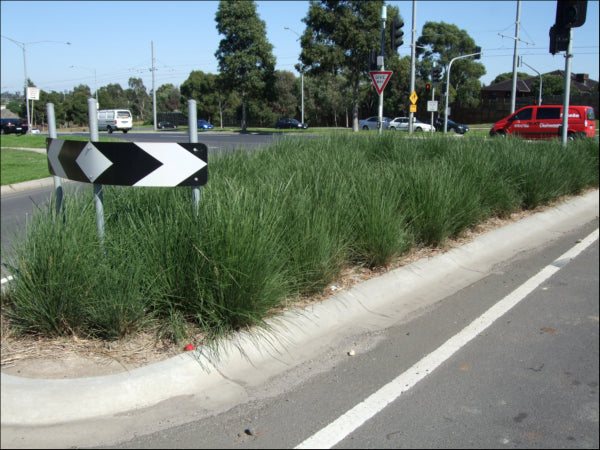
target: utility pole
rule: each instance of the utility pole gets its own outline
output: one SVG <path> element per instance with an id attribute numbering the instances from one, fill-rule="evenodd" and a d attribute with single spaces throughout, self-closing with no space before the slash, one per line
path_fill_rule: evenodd
<path id="1" fill-rule="evenodd" d="M 155 75 L 155 68 L 154 45 L 154 41 L 151 41 L 152 59 L 152 69 L 151 67 L 152 75 L 152 81 L 153 103 L 153 127 L 154 131 L 157 131 L 157 119 L 156 102 L 156 98 Z"/>
<path id="2" fill-rule="evenodd" d="M 517 0 L 517 11 L 515 27 L 515 37 L 503 35 L 504 34 L 498 33 L 501 37 L 507 37 L 515 40 L 513 58 L 513 75 L 512 79 L 511 100 L 511 114 L 514 113 L 516 105 L 517 77 L 518 55 L 518 42 L 521 41 L 527 44 L 535 45 L 519 38 L 521 4 L 521 0 Z"/>

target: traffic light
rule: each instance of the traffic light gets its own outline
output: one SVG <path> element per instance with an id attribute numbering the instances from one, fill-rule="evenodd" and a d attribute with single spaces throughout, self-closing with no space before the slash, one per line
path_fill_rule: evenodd
<path id="1" fill-rule="evenodd" d="M 378 70 L 377 63 L 377 51 L 369 51 L 369 71 L 374 71 Z"/>
<path id="2" fill-rule="evenodd" d="M 425 87 L 426 89 L 426 93 L 429 94 L 430 94 L 431 88 L 431 87 L 430 83 L 427 83 Z"/>
<path id="3" fill-rule="evenodd" d="M 395 16 L 391 28 L 391 46 L 393 52 L 397 52 L 398 47 L 404 44 L 402 39 L 403 35 L 402 27 L 404 26 L 404 22 L 397 16 Z"/>
<path id="4" fill-rule="evenodd" d="M 477 60 L 481 59 L 481 55 L 482 49 L 480 46 L 476 46 L 475 49 L 475 53 L 477 53 L 474 57 L 475 60 Z"/>
<path id="5" fill-rule="evenodd" d="M 435 83 L 439 83 L 442 79 L 442 70 L 441 66 L 437 66 L 432 69 L 432 81 Z"/>
<path id="6" fill-rule="evenodd" d="M 569 28 L 562 28 L 555 25 L 550 28 L 549 36 L 550 34 L 550 45 L 549 52 L 554 55 L 561 51 L 567 51 L 570 38 L 570 32 Z"/>
<path id="7" fill-rule="evenodd" d="M 559 28 L 567 28 L 580 27 L 586 22 L 587 0 L 557 0 L 557 6 L 555 24 Z"/>

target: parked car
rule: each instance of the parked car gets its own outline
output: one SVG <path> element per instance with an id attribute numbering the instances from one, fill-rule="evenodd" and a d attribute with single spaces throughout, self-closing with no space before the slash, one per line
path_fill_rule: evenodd
<path id="1" fill-rule="evenodd" d="M 280 119 L 276 122 L 274 127 L 277 129 L 307 129 L 307 124 L 292 118 L 282 118 L 284 119 Z"/>
<path id="2" fill-rule="evenodd" d="M 447 131 L 452 131 L 459 134 L 465 134 L 470 128 L 466 125 L 457 123 L 449 119 L 447 121 Z M 444 118 L 437 118 L 435 122 L 435 127 L 436 131 L 444 131 Z"/>
<path id="3" fill-rule="evenodd" d="M 162 122 L 158 122 L 157 127 L 159 129 L 176 129 L 177 127 L 178 126 L 169 121 L 160 121 Z"/>
<path id="4" fill-rule="evenodd" d="M 12 118 L 1 118 L 1 134 L 26 134 L 28 130 L 28 125 L 20 119 Z"/>
<path id="5" fill-rule="evenodd" d="M 197 120 L 197 127 L 198 131 L 205 130 L 210 130 L 214 129 L 214 126 L 207 121 L 202 119 L 198 119 L 200 120 Z"/>
<path id="6" fill-rule="evenodd" d="M 379 126 L 377 126 L 379 118 L 378 116 L 373 116 L 375 117 L 370 117 L 366 119 L 359 121 L 359 129 L 364 130 L 377 130 Z M 390 125 L 390 119 L 386 117 L 382 117 L 383 125 L 383 129 L 389 129 Z"/>
<path id="7" fill-rule="evenodd" d="M 409 131 L 409 117 L 395 117 L 389 124 L 390 130 Z M 426 123 L 422 122 L 415 118 L 413 121 L 413 131 L 419 132 L 424 131 L 430 132 L 432 129 L 431 125 Z"/>
<path id="8" fill-rule="evenodd" d="M 39 134 L 37 135 L 41 134 L 40 130 L 36 127 L 32 127 L 31 130 L 31 134 Z"/>
<path id="9" fill-rule="evenodd" d="M 511 115 L 495 123 L 489 133 L 491 137 L 497 136 L 504 137 L 508 135 L 521 137 L 527 139 L 547 139 L 558 138 L 562 136 L 563 105 L 534 105 L 521 108 Z M 595 134 L 595 120 L 594 109 L 589 106 L 569 106 L 567 135 L 570 140 L 576 137 L 588 137 L 593 138 Z"/>

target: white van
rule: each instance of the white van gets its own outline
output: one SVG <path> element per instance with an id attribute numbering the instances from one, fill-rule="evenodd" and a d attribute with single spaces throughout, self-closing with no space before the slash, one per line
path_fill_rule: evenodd
<path id="1" fill-rule="evenodd" d="M 107 130 L 109 134 L 115 131 L 121 131 L 126 134 L 132 127 L 132 116 L 130 111 L 126 109 L 111 109 L 107 110 L 98 110 L 98 130 Z"/>

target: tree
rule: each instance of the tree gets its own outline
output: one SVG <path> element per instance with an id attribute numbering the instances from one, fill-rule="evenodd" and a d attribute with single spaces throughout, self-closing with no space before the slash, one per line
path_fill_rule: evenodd
<path id="1" fill-rule="evenodd" d="M 513 72 L 508 72 L 500 74 L 491 82 L 492 85 L 506 81 L 512 80 L 513 74 Z M 517 79 L 523 80 L 524 79 L 531 78 L 532 76 L 526 73 L 521 72 L 517 72 Z"/>
<path id="2" fill-rule="evenodd" d="M 161 85 L 157 90 L 156 95 L 156 103 L 157 111 L 162 112 L 170 112 L 177 111 L 181 110 L 181 95 L 179 90 L 173 84 L 170 83 Z"/>
<path id="3" fill-rule="evenodd" d="M 312 77 L 326 73 L 343 75 L 352 89 L 353 101 L 352 115 L 353 119 L 353 130 L 358 132 L 359 91 L 361 82 L 369 81 L 368 68 L 369 50 L 381 49 L 381 11 L 384 1 L 344 1 L 324 0 L 319 2 L 311 1 L 307 16 L 302 20 L 307 26 L 301 38 L 302 49 L 300 59 L 302 64 Z M 387 25 L 389 29 L 394 16 L 399 14 L 396 7 L 389 7 Z M 391 45 L 387 45 L 388 51 Z"/>
<path id="4" fill-rule="evenodd" d="M 258 17 L 256 10 L 256 3 L 252 1 L 242 1 L 224 0 L 219 2 L 219 7 L 215 17 L 217 31 L 225 37 L 221 40 L 215 55 L 217 59 L 220 72 L 220 79 L 224 86 L 239 93 L 242 101 L 242 131 L 245 132 L 247 127 L 246 112 L 246 101 L 248 97 L 258 99 L 271 97 L 271 89 L 274 75 L 275 59 L 272 53 L 273 46 L 267 41 L 265 22 Z"/>
<path id="5" fill-rule="evenodd" d="M 197 118 L 203 118 L 212 123 L 214 119 L 220 112 L 220 105 L 226 105 L 227 102 L 222 101 L 223 92 L 217 80 L 217 75 L 203 72 L 204 71 L 192 71 L 180 88 L 184 111 L 187 104 L 187 100 L 192 99 L 196 100 L 197 114 Z"/>
<path id="6" fill-rule="evenodd" d="M 130 105 L 134 116 L 139 116 L 143 122 L 146 113 L 149 113 L 150 98 L 148 94 L 141 78 L 135 78 L 131 77 L 128 81 L 129 88 L 126 93 Z"/>
<path id="7" fill-rule="evenodd" d="M 442 22 L 426 22 L 423 27 L 421 35 L 417 41 L 416 53 L 420 60 L 418 66 L 419 76 L 423 79 L 429 79 L 434 60 L 446 69 L 452 60 L 459 56 L 475 53 L 476 45 L 474 41 L 465 30 L 461 30 L 455 25 Z M 486 74 L 485 65 L 470 58 L 465 58 L 454 61 L 450 75 L 450 83 L 456 92 L 454 100 L 466 103 L 475 106 L 478 101 L 481 85 L 479 78 Z M 443 73 L 444 81 L 447 75 Z"/>
<path id="8" fill-rule="evenodd" d="M 124 108 L 129 106 L 129 102 L 125 92 L 119 84 L 109 84 L 106 86 L 98 89 L 98 101 L 102 109 Z"/>
<path id="9" fill-rule="evenodd" d="M 281 117 L 295 117 L 299 109 L 298 97 L 295 92 L 296 84 L 297 79 L 293 73 L 288 71 L 275 71 L 275 78 L 274 88 L 275 92 L 275 101 L 271 104 L 271 108 L 275 114 Z"/>

